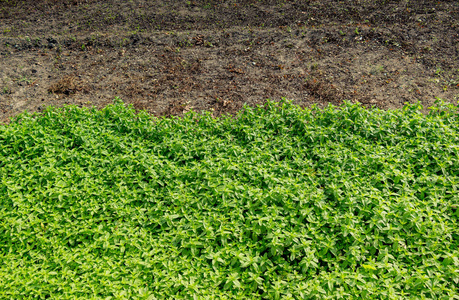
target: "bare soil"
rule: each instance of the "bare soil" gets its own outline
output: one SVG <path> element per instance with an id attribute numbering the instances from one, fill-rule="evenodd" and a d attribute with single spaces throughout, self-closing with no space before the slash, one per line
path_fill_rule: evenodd
<path id="1" fill-rule="evenodd" d="M 284 97 L 304 107 L 316 103 L 321 106 L 331 103 L 337 105 L 347 100 L 385 109 L 400 108 L 405 102 L 413 103 L 419 101 L 427 108 L 438 98 L 455 103 L 459 100 L 459 1 L 389 1 L 275 0 L 265 1 L 251 0 L 231 1 L 113 0 L 109 1 L 81 0 L 0 0 L 0 122 L 9 122 L 10 117 L 24 111 L 39 112 L 49 105 L 71 104 L 102 107 L 119 97 L 139 110 L 144 109 L 157 116 L 181 115 L 190 109 L 212 111 L 215 116 L 226 113 L 233 114 L 245 105 L 262 104 L 266 99 L 279 100 Z"/>

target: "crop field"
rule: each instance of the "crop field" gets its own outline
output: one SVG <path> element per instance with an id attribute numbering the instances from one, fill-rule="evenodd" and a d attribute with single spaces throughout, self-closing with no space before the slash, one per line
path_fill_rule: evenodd
<path id="1" fill-rule="evenodd" d="M 0 299 L 449 299 L 459 299 L 459 107 L 459 1 L 356 0 L 128 0 L 0 0 Z"/>
<path id="2" fill-rule="evenodd" d="M 183 117 L 159 118 L 137 110 L 118 99 L 101 110 L 74 106 L 48 107 L 40 114 L 20 114 L 8 124 L 0 126 L 0 299 L 440 299 L 459 299 L 459 115 L 457 106 L 439 101 L 432 107 L 424 108 L 418 103 L 387 111 L 346 102 L 341 106 L 301 108 L 286 100 L 266 103 L 257 107 L 246 107 L 235 116 L 214 117 L 209 113 L 188 112 Z"/>

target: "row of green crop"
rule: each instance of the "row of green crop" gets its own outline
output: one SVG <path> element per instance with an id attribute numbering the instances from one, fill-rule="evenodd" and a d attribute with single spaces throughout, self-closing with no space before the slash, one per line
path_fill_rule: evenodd
<path id="1" fill-rule="evenodd" d="M 136 114 L 134 109 L 119 102 L 100 110 L 72 107 L 49 108 L 41 115 L 22 115 L 9 125 L 0 127 L 0 299 L 34 298 L 73 299 L 333 299 L 459 299 L 459 248 L 458 211 L 459 155 L 458 114 L 455 106 L 440 103 L 427 115 L 421 114 L 419 105 L 408 105 L 402 110 L 382 111 L 348 103 L 341 107 L 301 109 L 287 101 L 280 103 L 267 102 L 263 107 L 246 108 L 235 117 L 212 118 L 209 114 L 188 113 L 184 118 L 153 118 L 144 113 Z"/>

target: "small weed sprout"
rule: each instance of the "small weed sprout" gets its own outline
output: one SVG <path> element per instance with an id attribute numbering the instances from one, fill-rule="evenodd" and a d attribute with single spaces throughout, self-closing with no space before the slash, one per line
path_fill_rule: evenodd
<path id="1" fill-rule="evenodd" d="M 443 72 L 444 74 L 444 70 L 441 69 L 441 67 L 437 67 L 435 71 L 435 75 L 440 76 Z"/>

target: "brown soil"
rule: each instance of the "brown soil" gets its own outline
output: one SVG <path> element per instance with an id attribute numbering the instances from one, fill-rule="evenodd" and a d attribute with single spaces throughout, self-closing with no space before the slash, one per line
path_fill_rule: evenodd
<path id="1" fill-rule="evenodd" d="M 99 0 L 0 0 L 0 122 L 8 122 L 9 118 L 23 111 L 39 112 L 49 105 L 71 104 L 102 107 L 110 103 L 117 96 L 138 109 L 145 109 L 157 116 L 180 115 L 189 110 L 213 110 L 215 115 L 237 112 L 244 104 L 255 105 L 270 99 L 279 100 L 284 97 L 302 106 L 332 104 L 339 105 L 344 99 L 386 109 L 399 108 L 406 102 L 420 102 L 426 107 L 431 106 L 437 97 L 455 103 L 459 100 L 459 1 L 415 1 L 349 0 L 343 1 L 321 0 L 219 1 Z"/>

